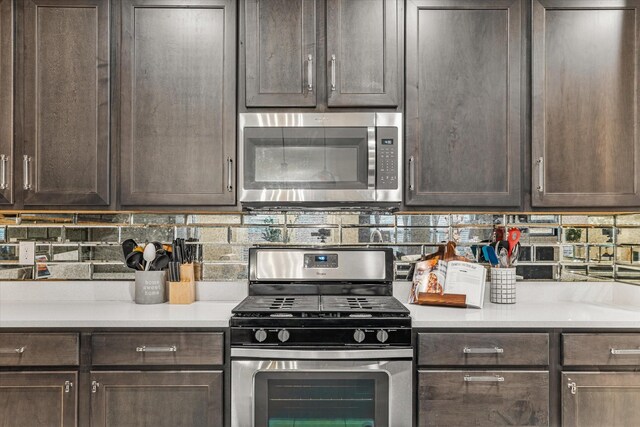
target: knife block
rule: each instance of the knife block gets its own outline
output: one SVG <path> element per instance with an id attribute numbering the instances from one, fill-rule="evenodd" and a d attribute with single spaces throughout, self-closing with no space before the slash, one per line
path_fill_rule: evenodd
<path id="1" fill-rule="evenodd" d="M 180 274 L 181 282 L 169 282 L 169 304 L 192 304 L 195 300 L 195 283 L 194 264 L 182 264 L 180 267 Z"/>

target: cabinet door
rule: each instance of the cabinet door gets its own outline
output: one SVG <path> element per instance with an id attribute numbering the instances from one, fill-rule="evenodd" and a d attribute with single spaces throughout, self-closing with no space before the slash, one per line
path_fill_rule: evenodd
<path id="1" fill-rule="evenodd" d="M 91 427 L 145 426 L 164 427 L 187 426 L 212 426 L 219 427 L 223 425 L 223 373 L 218 371 L 182 372 L 91 372 Z"/>
<path id="2" fill-rule="evenodd" d="M 327 0 L 327 90 L 329 106 L 398 106 L 398 86 L 399 78 L 398 67 L 402 36 L 398 32 L 398 17 L 403 15 L 398 13 L 398 0 Z"/>
<path id="3" fill-rule="evenodd" d="M 72 0 L 61 2 L 54 0 L 24 0 L 24 137 L 23 156 L 21 160 L 25 205 L 109 205 L 110 154 L 109 119 L 109 0 Z"/>
<path id="4" fill-rule="evenodd" d="M 460 0 L 416 0 L 407 3 L 406 97 L 407 191 L 406 195 L 407 205 L 442 206 L 516 206 L 520 205 L 521 177 L 521 0 L 491 0 L 480 2 Z"/>
<path id="5" fill-rule="evenodd" d="M 615 207 L 626 206 L 640 206 L 640 143 L 638 135 L 638 110 L 640 99 L 638 88 L 638 77 L 640 62 L 640 28 L 637 24 L 639 0 L 604 0 L 595 2 L 587 0 L 534 0 L 533 5 L 533 77 L 532 205 L 537 206 Z"/>
<path id="6" fill-rule="evenodd" d="M 640 419 L 640 372 L 618 372 L 614 373 L 594 372 L 582 372 L 578 373 L 562 372 L 562 425 L 566 427 L 579 426 L 637 426 Z"/>
<path id="7" fill-rule="evenodd" d="M 0 101 L 0 148 L 0 205 L 13 204 L 13 180 L 12 167 L 14 159 L 13 114 L 14 109 L 13 98 L 14 26 L 14 9 L 12 0 L 0 0 Z"/>
<path id="8" fill-rule="evenodd" d="M 316 105 L 316 72 L 317 66 L 316 33 L 316 0 L 245 0 L 245 61 L 246 107 L 312 107 Z"/>
<path id="9" fill-rule="evenodd" d="M 235 2 L 231 0 L 127 0 L 122 2 L 121 89 L 121 204 L 126 205 L 156 205 L 173 206 L 196 205 L 231 205 L 235 204 L 234 173 L 235 154 L 236 20 Z"/>
<path id="10" fill-rule="evenodd" d="M 420 426 L 549 426 L 549 373 L 541 371 L 418 371 L 418 403 L 419 407 L 418 420 Z"/>
<path id="11" fill-rule="evenodd" d="M 71 427 L 76 425 L 77 413 L 77 372 L 1 372 L 0 377 L 0 427 Z"/>

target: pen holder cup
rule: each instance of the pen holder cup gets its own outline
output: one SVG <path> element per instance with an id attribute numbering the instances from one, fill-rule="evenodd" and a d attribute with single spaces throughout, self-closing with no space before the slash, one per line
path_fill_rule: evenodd
<path id="1" fill-rule="evenodd" d="M 195 300 L 195 281 L 194 264 L 182 264 L 180 267 L 180 274 L 181 282 L 169 282 L 169 304 L 192 304 Z"/>
<path id="2" fill-rule="evenodd" d="M 158 304 L 166 302 L 165 293 L 166 284 L 164 271 L 135 271 L 135 286 L 134 301 L 138 304 Z"/>
<path id="3" fill-rule="evenodd" d="M 498 304 L 514 304 L 516 301 L 516 268 L 492 268 L 491 271 L 490 294 L 490 302 Z"/>

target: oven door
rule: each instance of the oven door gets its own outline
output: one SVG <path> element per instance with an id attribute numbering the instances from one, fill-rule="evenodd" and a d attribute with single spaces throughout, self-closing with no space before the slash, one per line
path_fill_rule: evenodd
<path id="1" fill-rule="evenodd" d="M 376 200 L 376 150 L 375 113 L 324 114 L 302 113 L 245 113 L 240 115 L 239 135 L 241 159 L 239 170 L 240 202 L 372 202 Z"/>
<path id="2" fill-rule="evenodd" d="M 411 349 L 348 350 L 340 351 L 312 351 L 302 350 L 233 348 L 232 353 L 232 416 L 231 427 L 313 427 L 318 426 L 383 427 L 412 425 L 412 404 Z"/>

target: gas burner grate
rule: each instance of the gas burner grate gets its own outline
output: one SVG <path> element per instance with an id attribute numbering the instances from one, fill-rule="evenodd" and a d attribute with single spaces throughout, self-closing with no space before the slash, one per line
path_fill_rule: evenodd
<path id="1" fill-rule="evenodd" d="M 269 310 L 291 310 L 294 308 L 295 300 L 297 300 L 293 297 L 283 297 L 281 298 L 274 298 L 269 307 Z"/>
<path id="2" fill-rule="evenodd" d="M 319 312 L 319 296 L 250 296 L 246 298 L 235 308 L 231 311 L 234 313 L 253 313 L 257 314 L 262 313 L 295 312 L 300 313 Z"/>
<path id="3" fill-rule="evenodd" d="M 408 309 L 395 298 L 388 296 L 321 296 L 321 306 L 323 312 L 367 312 L 383 314 L 399 314 L 408 313 Z"/>

